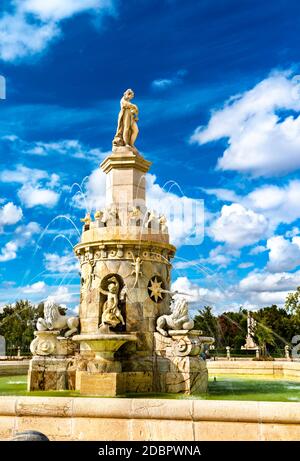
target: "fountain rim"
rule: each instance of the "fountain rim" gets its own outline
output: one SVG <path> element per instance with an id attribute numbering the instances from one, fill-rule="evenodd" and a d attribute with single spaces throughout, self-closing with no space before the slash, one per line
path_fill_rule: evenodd
<path id="1" fill-rule="evenodd" d="M 77 341 L 93 341 L 98 340 L 113 341 L 120 340 L 133 341 L 137 341 L 137 337 L 136 334 L 132 333 L 128 334 L 124 333 L 119 334 L 119 333 L 98 333 L 94 334 L 82 334 L 73 336 L 72 340 Z"/>

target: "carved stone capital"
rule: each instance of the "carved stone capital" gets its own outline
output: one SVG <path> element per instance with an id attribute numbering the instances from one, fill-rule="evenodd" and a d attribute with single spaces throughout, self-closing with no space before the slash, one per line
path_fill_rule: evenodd
<path id="1" fill-rule="evenodd" d="M 183 330 L 169 330 L 169 337 L 166 337 L 157 332 L 154 333 L 155 341 L 155 348 L 156 354 L 161 356 L 168 357 L 178 357 L 195 356 L 199 356 L 201 351 L 203 343 L 213 343 L 214 339 L 212 338 L 200 336 L 202 331 L 198 330 L 193 330 L 189 331 Z"/>
<path id="2" fill-rule="evenodd" d="M 34 356 L 49 356 L 53 355 L 58 356 L 69 356 L 74 355 L 75 351 L 78 346 L 71 338 L 60 337 L 60 331 L 54 330 L 52 331 L 35 331 L 34 334 L 37 337 L 30 343 L 30 350 Z"/>
<path id="3" fill-rule="evenodd" d="M 34 334 L 37 337 L 30 343 L 30 349 L 33 355 L 46 356 L 51 355 L 55 355 L 56 353 L 57 338 L 61 331 L 52 330 L 54 331 L 35 331 Z"/>

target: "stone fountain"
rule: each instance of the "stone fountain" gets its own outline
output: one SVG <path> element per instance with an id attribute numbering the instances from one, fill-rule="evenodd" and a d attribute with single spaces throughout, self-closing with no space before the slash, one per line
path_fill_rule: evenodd
<path id="1" fill-rule="evenodd" d="M 189 318 L 187 301 L 181 298 L 175 299 L 170 287 L 171 279 L 171 261 L 177 249 L 170 243 L 166 218 L 147 208 L 145 176 L 151 165 L 138 151 L 134 145 L 138 133 L 137 122 L 138 107 L 131 102 L 134 95 L 132 90 L 127 90 L 121 100 L 121 108 L 118 119 L 118 125 L 111 154 L 106 157 L 100 166 L 106 177 L 106 205 L 104 209 L 95 211 L 93 219 L 89 212 L 83 219 L 82 240 L 73 248 L 80 262 L 81 274 L 79 325 L 73 320 L 64 323 L 67 337 L 61 337 L 53 319 L 55 315 L 49 315 L 49 305 L 45 309 L 45 320 L 39 319 L 29 374 L 29 389 L 50 389 L 46 382 L 51 382 L 50 388 L 75 388 L 83 394 L 106 395 L 114 396 L 127 393 L 168 392 L 199 393 L 207 390 L 207 370 L 205 362 L 199 355 L 204 343 L 213 343 L 213 338 L 202 337 L 200 331 L 193 330 L 194 322 Z M 37 347 L 46 333 L 48 343 L 51 336 L 52 346 L 48 355 L 46 345 Z M 56 364 L 58 386 L 53 384 Z M 65 354 L 59 355 L 66 341 Z M 42 379 L 36 379 L 42 374 Z"/>

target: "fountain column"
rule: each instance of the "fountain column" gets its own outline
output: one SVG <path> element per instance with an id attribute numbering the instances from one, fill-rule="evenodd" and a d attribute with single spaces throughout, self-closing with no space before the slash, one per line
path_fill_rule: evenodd
<path id="1" fill-rule="evenodd" d="M 148 392 L 155 388 L 153 377 L 155 365 L 154 338 L 157 317 L 169 311 L 170 296 L 167 292 L 170 288 L 170 279 L 171 261 L 175 252 L 175 247 L 169 243 L 168 229 L 160 216 L 147 209 L 146 196 L 145 175 L 151 166 L 150 162 L 143 158 L 134 147 L 114 146 L 112 152 L 101 164 L 101 168 L 106 175 L 106 208 L 96 211 L 93 219 L 85 221 L 80 243 L 74 249 L 80 261 L 81 269 L 81 294 L 79 314 L 80 318 L 82 342 L 78 336 L 73 339 L 81 341 L 80 358 L 86 361 L 85 370 L 80 370 L 77 386 L 82 390 L 89 370 L 99 369 L 99 362 L 96 358 L 96 343 L 89 339 L 89 347 L 83 337 L 87 335 L 100 335 L 97 341 L 106 340 L 100 325 L 107 298 L 107 291 L 113 277 L 118 282 L 118 305 L 124 322 L 110 328 L 110 334 L 131 336 L 130 340 L 123 343 L 115 353 L 115 357 L 122 366 L 122 379 L 125 383 L 124 390 L 128 392 Z M 101 380 L 99 376 L 95 380 L 95 393 L 101 394 Z M 132 335 L 136 337 L 136 341 L 132 340 Z M 89 393 L 91 388 L 89 375 Z"/>

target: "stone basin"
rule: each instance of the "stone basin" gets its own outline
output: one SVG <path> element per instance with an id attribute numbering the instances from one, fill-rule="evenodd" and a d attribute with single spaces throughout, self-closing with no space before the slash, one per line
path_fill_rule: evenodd
<path id="1" fill-rule="evenodd" d="M 121 373 L 122 369 L 121 363 L 113 357 L 116 351 L 117 352 L 120 347 L 128 342 L 136 342 L 137 338 L 135 334 L 109 333 L 98 333 L 96 334 L 85 334 L 73 336 L 73 340 L 80 342 L 80 351 L 82 356 L 86 352 L 94 352 L 95 356 L 93 360 L 94 373 Z M 99 388 L 99 383 L 95 386 Z"/>
<path id="2" fill-rule="evenodd" d="M 91 351 L 95 352 L 96 358 L 100 358 L 108 360 L 114 360 L 114 353 L 123 345 L 128 342 L 137 342 L 137 337 L 133 334 L 111 333 L 105 334 L 101 334 L 87 334 L 77 335 L 73 336 L 72 340 L 80 342 L 80 347 L 81 351 Z"/>

